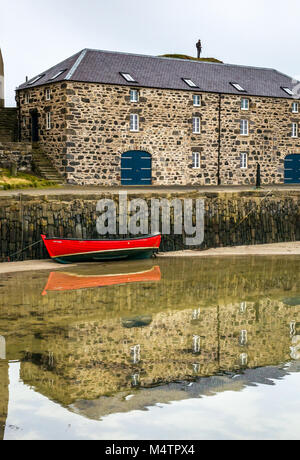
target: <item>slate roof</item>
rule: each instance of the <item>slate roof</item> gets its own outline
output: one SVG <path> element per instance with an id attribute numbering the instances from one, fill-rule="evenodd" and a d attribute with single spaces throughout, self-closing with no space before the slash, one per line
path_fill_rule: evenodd
<path id="1" fill-rule="evenodd" d="M 293 99 L 281 87 L 286 87 L 293 89 L 296 85 L 292 78 L 273 69 L 260 68 L 225 64 L 192 61 L 181 59 L 169 58 L 87 49 L 80 52 L 42 73 L 42 78 L 34 82 L 35 78 L 19 86 L 18 90 L 34 87 L 60 81 L 73 81 L 97 83 L 179 90 L 208 92 L 228 94 L 242 94 Z M 128 82 L 121 76 L 121 72 L 131 74 L 136 81 L 135 83 Z M 183 78 L 191 79 L 199 88 L 191 88 L 184 82 Z M 239 83 L 247 92 L 242 93 L 235 89 L 230 83 Z M 54 80 L 49 80 L 61 70 L 65 71 Z"/>

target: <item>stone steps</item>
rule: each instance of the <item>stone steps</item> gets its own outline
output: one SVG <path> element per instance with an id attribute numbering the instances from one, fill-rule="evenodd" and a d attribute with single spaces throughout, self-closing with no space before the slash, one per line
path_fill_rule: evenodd
<path id="1" fill-rule="evenodd" d="M 40 149 L 35 147 L 33 150 L 33 161 L 34 171 L 38 173 L 42 177 L 47 180 L 48 180 L 57 184 L 63 184 L 64 180 L 63 178 L 56 169 L 48 158 Z"/>

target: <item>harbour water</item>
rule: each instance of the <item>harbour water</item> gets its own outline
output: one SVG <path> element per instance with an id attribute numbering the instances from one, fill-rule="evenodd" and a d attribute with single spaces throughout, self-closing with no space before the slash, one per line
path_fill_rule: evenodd
<path id="1" fill-rule="evenodd" d="M 300 439 L 300 427 L 300 257 L 239 257 L 235 258 L 170 258 L 147 261 L 81 265 L 52 272 L 44 271 L 0 275 L 0 439 L 255 439 Z"/>

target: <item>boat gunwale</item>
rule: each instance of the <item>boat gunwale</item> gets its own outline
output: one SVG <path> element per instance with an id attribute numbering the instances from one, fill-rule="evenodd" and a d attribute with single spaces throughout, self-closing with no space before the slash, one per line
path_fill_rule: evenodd
<path id="1" fill-rule="evenodd" d="M 112 239 L 87 239 L 73 238 L 69 238 L 51 237 L 49 238 L 44 235 L 42 235 L 43 240 L 46 241 L 51 241 L 55 240 L 64 241 L 68 241 L 89 242 L 120 242 L 133 241 L 147 239 L 151 239 L 156 237 L 161 236 L 161 233 L 157 233 L 153 234 L 134 238 Z"/>

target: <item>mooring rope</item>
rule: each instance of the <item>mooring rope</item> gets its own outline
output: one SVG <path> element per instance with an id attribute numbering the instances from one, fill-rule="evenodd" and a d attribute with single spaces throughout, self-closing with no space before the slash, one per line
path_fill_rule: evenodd
<path id="1" fill-rule="evenodd" d="M 20 254 L 26 250 L 30 248 L 35 246 L 43 241 L 42 239 L 26 247 L 21 250 L 16 252 L 17 253 L 14 253 L 9 256 L 8 257 L 8 262 L 11 262 L 11 258 L 19 254 Z"/>

